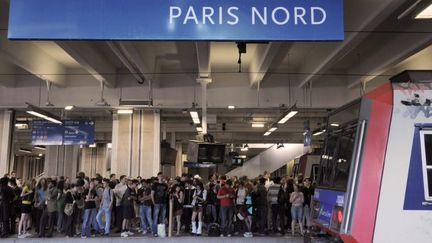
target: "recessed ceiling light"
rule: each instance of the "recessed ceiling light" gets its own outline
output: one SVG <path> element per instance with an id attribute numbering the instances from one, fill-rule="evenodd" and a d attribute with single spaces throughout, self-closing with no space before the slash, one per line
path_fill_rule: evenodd
<path id="1" fill-rule="evenodd" d="M 432 19 L 432 4 L 431 4 L 427 7 L 416 16 L 415 19 Z"/>
<path id="2" fill-rule="evenodd" d="M 339 127 L 340 125 L 336 123 L 329 124 L 333 127 Z"/>
<path id="3" fill-rule="evenodd" d="M 41 157 L 44 155 L 40 153 L 38 156 Z"/>
<path id="4" fill-rule="evenodd" d="M 92 143 L 94 144 L 90 144 L 89 147 L 90 148 L 96 148 L 96 143 Z"/>
<path id="5" fill-rule="evenodd" d="M 252 127 L 255 128 L 263 128 L 264 126 L 264 124 L 262 123 L 252 123 Z"/>
<path id="6" fill-rule="evenodd" d="M 277 130 L 279 128 L 275 127 L 273 127 L 268 130 L 269 132 L 273 132 Z"/>
<path id="7" fill-rule="evenodd" d="M 270 133 L 269 131 L 265 133 L 264 136 L 268 136 L 271 135 L 271 131 Z"/>
<path id="8" fill-rule="evenodd" d="M 69 111 L 74 109 L 74 106 L 72 105 L 68 105 L 67 107 L 66 105 L 64 109 Z"/>
<path id="9" fill-rule="evenodd" d="M 229 104 L 228 109 L 233 110 L 236 108 L 234 105 L 230 105 Z"/>

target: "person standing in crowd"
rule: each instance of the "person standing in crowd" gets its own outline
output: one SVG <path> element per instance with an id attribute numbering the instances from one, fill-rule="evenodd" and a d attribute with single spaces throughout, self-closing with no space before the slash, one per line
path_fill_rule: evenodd
<path id="1" fill-rule="evenodd" d="M 72 206 L 72 211 L 70 215 L 66 215 L 65 224 L 65 233 L 67 237 L 74 237 L 75 234 L 76 226 L 78 223 L 79 218 L 78 217 L 78 210 L 77 204 L 76 202 L 81 199 L 81 195 L 79 192 L 84 184 L 84 182 L 82 179 L 78 179 L 75 184 L 71 184 L 71 189 L 66 192 L 65 199 L 65 208 L 66 206 L 67 205 Z"/>
<path id="2" fill-rule="evenodd" d="M 275 235 L 278 231 L 277 221 L 280 210 L 280 206 L 278 202 L 278 194 L 281 186 L 280 185 L 280 179 L 279 177 L 275 177 L 274 179 L 273 177 L 273 182 L 269 187 L 267 197 L 268 197 L 268 201 L 270 205 L 270 209 L 272 214 L 271 216 L 272 220 L 272 230 Z"/>
<path id="3" fill-rule="evenodd" d="M 245 199 L 247 192 L 245 186 L 244 181 L 237 181 L 238 185 L 236 189 L 235 199 L 236 211 L 237 213 L 235 218 L 236 220 L 234 226 L 234 233 L 237 234 L 241 233 L 245 233 L 244 224 L 244 220 L 246 216 L 247 218 L 246 211 L 244 203 L 245 205 Z"/>
<path id="4" fill-rule="evenodd" d="M 96 223 L 96 217 L 97 213 L 96 206 L 96 201 L 98 197 L 97 194 L 94 181 L 89 182 L 89 188 L 84 191 L 85 201 L 84 212 L 82 228 L 81 234 L 81 238 L 84 238 L 91 237 L 91 225 L 97 231 L 98 227 Z"/>
<path id="5" fill-rule="evenodd" d="M 253 201 L 253 195 L 255 190 L 253 184 L 249 182 L 246 185 L 245 208 L 247 215 L 245 218 L 245 224 L 247 229 L 245 233 L 244 232 L 244 237 L 253 237 L 252 228 L 252 220 L 254 212 Z"/>
<path id="6" fill-rule="evenodd" d="M 65 191 L 64 193 L 65 187 L 65 180 L 63 179 L 64 180 L 61 179 L 57 184 L 57 232 L 60 233 L 64 231 L 64 220 L 65 216 L 64 212 L 65 204 Z"/>
<path id="7" fill-rule="evenodd" d="M 142 234 L 146 235 L 149 228 L 151 229 L 153 225 L 152 212 L 152 204 L 151 193 L 151 189 L 150 185 L 151 181 L 149 180 L 142 179 L 141 182 L 142 186 L 138 191 L 139 210 Z"/>
<path id="8" fill-rule="evenodd" d="M 281 229 L 281 234 L 284 235 L 285 233 L 285 223 L 286 219 L 285 218 L 286 206 L 289 201 L 289 197 L 290 195 L 288 191 L 288 186 L 284 178 L 281 183 L 280 190 L 279 188 L 277 199 L 278 205 L 278 209 L 279 221 L 280 225 L 279 226 Z M 274 212 L 273 215 L 275 215 Z"/>
<path id="9" fill-rule="evenodd" d="M 33 192 L 31 188 L 30 187 L 29 183 L 25 182 L 23 185 L 23 188 L 20 196 L 21 200 L 21 217 L 19 222 L 18 231 L 18 238 L 25 238 L 31 236 L 31 234 L 27 231 L 28 227 L 29 229 L 31 224 L 31 219 L 30 215 L 31 211 L 31 202 L 33 194 Z"/>
<path id="10" fill-rule="evenodd" d="M 180 184 L 179 183 L 174 186 L 174 191 L 172 194 L 173 206 L 173 210 L 176 223 L 177 226 L 176 231 L 177 231 L 176 234 L 178 236 L 180 235 L 181 225 L 181 218 L 183 213 L 183 209 L 184 193 Z"/>
<path id="11" fill-rule="evenodd" d="M 197 187 L 195 192 L 193 196 L 193 200 L 192 204 L 193 206 L 192 221 L 192 234 L 197 236 L 201 236 L 202 232 L 202 226 L 203 210 L 205 203 L 207 199 L 207 191 L 205 190 L 202 182 L 198 181 L 196 187 Z M 198 224 L 197 226 L 196 219 L 198 215 Z"/>
<path id="12" fill-rule="evenodd" d="M 45 205 L 40 222 L 39 229 L 39 237 L 52 237 L 52 236 L 57 209 L 57 194 L 56 183 L 54 180 L 48 179 L 47 182 L 47 189 L 45 192 L 45 201 L 44 203 Z M 49 233 L 45 234 L 45 230 L 48 225 L 48 232 Z"/>
<path id="13" fill-rule="evenodd" d="M 45 178 L 41 178 L 38 183 L 37 185 L 34 202 L 34 206 L 35 218 L 34 222 L 36 227 L 35 228 L 36 233 L 39 233 L 39 227 L 43 211 L 45 207 L 45 194 L 47 187 L 46 181 Z"/>
<path id="14" fill-rule="evenodd" d="M 221 226 L 222 230 L 221 237 L 222 237 L 226 236 L 231 237 L 231 229 L 232 221 L 234 210 L 234 205 L 233 201 L 235 197 L 235 192 L 233 188 L 232 189 L 232 184 L 231 180 L 227 180 L 224 185 L 219 191 L 217 195 L 217 197 L 220 201 L 221 209 L 220 208 Z"/>
<path id="15" fill-rule="evenodd" d="M 166 205 L 168 198 L 168 188 L 167 184 L 163 182 L 163 176 L 162 172 L 159 172 L 157 176 L 158 181 L 154 182 L 152 189 L 151 195 L 154 206 L 153 219 L 153 232 L 155 237 L 157 237 L 157 227 L 158 223 L 161 224 L 165 224 L 166 212 Z"/>
<path id="16" fill-rule="evenodd" d="M 193 207 L 192 203 L 193 201 L 193 196 L 195 192 L 195 188 L 188 177 L 185 182 L 185 186 L 184 195 L 185 193 L 183 207 L 184 208 L 183 215 L 183 224 L 185 227 L 185 232 L 189 233 L 190 231 L 192 222 L 191 222 Z"/>
<path id="17" fill-rule="evenodd" d="M 217 216 L 216 205 L 218 200 L 217 199 L 217 195 L 215 185 L 214 183 L 210 183 L 209 186 L 207 193 L 207 200 L 206 213 L 207 223 L 213 223 L 217 222 Z"/>
<path id="18" fill-rule="evenodd" d="M 266 225 L 268 210 L 267 205 L 268 207 L 267 200 L 267 190 L 265 186 L 267 179 L 263 177 L 259 179 L 259 182 L 257 188 L 256 196 L 257 216 L 256 215 L 257 221 L 257 226 L 259 230 L 259 234 L 261 235 L 265 235 L 266 233 Z"/>
<path id="19" fill-rule="evenodd" d="M 134 203 L 137 199 L 136 188 L 138 181 L 136 180 L 132 180 L 131 182 L 124 194 L 121 203 L 123 212 L 122 213 L 123 216 L 122 229 L 121 237 L 125 238 L 126 237 L 134 235 L 134 233 L 130 231 L 130 221 L 135 217 L 134 208 Z"/>
<path id="20" fill-rule="evenodd" d="M 100 229 L 104 236 L 109 236 L 110 232 L 111 220 L 111 212 L 113 207 L 114 199 L 114 194 L 111 187 L 110 186 L 110 180 L 108 179 L 103 179 L 103 188 L 102 199 L 100 205 L 99 210 L 96 216 L 96 220 Z M 105 216 L 105 227 L 102 221 L 102 216 Z"/>
<path id="21" fill-rule="evenodd" d="M 116 205 L 115 212 L 115 220 L 117 229 L 117 233 L 121 233 L 123 218 L 122 213 L 122 209 L 121 204 L 123 196 L 127 189 L 127 179 L 125 175 L 121 175 L 123 176 L 120 176 L 120 181 L 115 187 L 113 190 L 115 198 Z"/>
<path id="22" fill-rule="evenodd" d="M 8 177 L 4 177 L 0 179 L 0 237 L 3 238 L 8 237 L 10 234 L 10 228 L 9 230 L 10 224 L 9 222 L 10 218 L 10 208 L 12 207 L 12 203 L 14 196 L 14 194 L 12 190 L 8 185 L 8 181 L 9 181 Z"/>
<path id="23" fill-rule="evenodd" d="M 293 236 L 295 233 L 295 229 L 296 221 L 298 221 L 301 235 L 303 235 L 303 226 L 302 219 L 304 198 L 303 193 L 299 190 L 299 186 L 296 184 L 294 184 L 294 191 L 290 196 L 290 201 L 292 204 L 291 208 L 292 220 L 291 226 L 292 234 Z"/>
<path id="24" fill-rule="evenodd" d="M 16 224 L 16 220 L 19 216 L 20 212 L 20 202 L 21 188 L 19 188 L 17 184 L 17 180 L 14 176 L 9 179 L 9 186 L 12 190 L 14 195 L 13 199 L 12 204 L 10 215 L 10 232 L 11 234 L 15 234 Z"/>
<path id="25" fill-rule="evenodd" d="M 309 232 L 311 225 L 311 199 L 314 193 L 314 189 L 311 184 L 312 184 L 310 178 L 305 178 L 303 184 L 302 190 L 301 190 L 304 196 L 303 211 L 303 217 L 302 222 L 306 222 L 307 232 Z"/>

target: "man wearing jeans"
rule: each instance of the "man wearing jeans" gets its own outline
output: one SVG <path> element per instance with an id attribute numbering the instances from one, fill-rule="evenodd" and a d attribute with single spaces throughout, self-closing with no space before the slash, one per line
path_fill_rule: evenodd
<path id="1" fill-rule="evenodd" d="M 148 233 L 147 232 L 148 227 L 153 227 L 153 222 L 151 213 L 152 201 L 151 194 L 150 181 L 143 179 L 142 181 L 141 179 L 142 188 L 138 190 L 139 210 L 140 217 L 141 223 L 142 234 L 144 235 Z"/>
<path id="2" fill-rule="evenodd" d="M 103 191 L 101 203 L 100 208 L 97 214 L 96 219 L 100 229 L 104 229 L 103 232 L 101 231 L 104 235 L 105 236 L 109 236 L 110 231 L 111 219 L 111 212 L 113 207 L 114 197 L 112 190 L 109 185 L 110 181 L 111 180 L 105 179 L 103 179 L 103 186 L 104 190 Z M 102 217 L 104 214 L 105 216 L 105 227 L 103 226 Z"/>
<path id="3" fill-rule="evenodd" d="M 222 237 L 226 236 L 231 237 L 231 227 L 234 210 L 234 205 L 233 200 L 235 197 L 235 192 L 233 188 L 232 189 L 232 184 L 231 180 L 227 180 L 224 185 L 219 191 L 217 195 L 217 197 L 220 201 L 220 205 L 221 207 L 220 211 L 221 221 L 221 229 L 222 227 L 221 237 Z"/>
<path id="4" fill-rule="evenodd" d="M 165 182 L 164 184 L 162 172 L 158 172 L 158 181 L 154 183 L 152 188 L 151 195 L 152 201 L 154 205 L 153 222 L 153 233 L 156 238 L 157 236 L 157 227 L 158 223 L 160 224 L 164 224 L 166 216 L 166 207 L 168 200 L 168 187 Z"/>

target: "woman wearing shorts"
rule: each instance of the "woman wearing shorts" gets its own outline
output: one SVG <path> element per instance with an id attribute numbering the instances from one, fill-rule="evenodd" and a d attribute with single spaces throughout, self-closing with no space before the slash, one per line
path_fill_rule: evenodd
<path id="1" fill-rule="evenodd" d="M 300 231 L 301 235 L 303 235 L 303 226 L 302 222 L 303 212 L 303 207 L 304 197 L 303 193 L 299 191 L 299 187 L 296 183 L 294 186 L 294 192 L 291 193 L 290 197 L 290 201 L 292 204 L 291 209 L 292 221 L 291 225 L 292 229 L 292 235 L 296 234 L 295 233 L 295 229 L 296 219 L 299 223 Z"/>
<path id="2" fill-rule="evenodd" d="M 197 187 L 194 193 L 192 205 L 193 205 L 192 222 L 192 234 L 197 236 L 201 236 L 202 232 L 202 217 L 204 205 L 207 198 L 207 192 L 203 187 L 203 183 L 201 182 L 197 182 Z M 196 219 L 198 215 L 198 226 L 197 228 Z"/>
<path id="3" fill-rule="evenodd" d="M 31 223 L 31 219 L 30 215 L 31 211 L 31 199 L 33 196 L 33 192 L 31 188 L 30 187 L 29 183 L 25 182 L 23 186 L 23 189 L 21 195 L 21 217 L 19 223 L 18 234 L 18 238 L 25 238 L 31 236 L 31 234 L 27 232 L 27 229 L 30 228 Z"/>

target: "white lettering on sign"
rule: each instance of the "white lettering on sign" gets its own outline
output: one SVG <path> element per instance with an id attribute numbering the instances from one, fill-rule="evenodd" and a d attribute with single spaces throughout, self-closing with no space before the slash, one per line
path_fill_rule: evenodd
<path id="1" fill-rule="evenodd" d="M 281 26 L 290 24 L 297 25 L 321 25 L 325 23 L 327 19 L 327 13 L 322 7 L 314 7 L 306 8 L 297 6 L 290 8 L 280 6 L 270 9 L 267 7 L 251 7 L 250 12 L 250 20 L 252 25 L 266 25 L 270 24 L 281 25 Z M 227 8 L 221 7 L 216 8 L 208 6 L 204 6 L 199 9 L 188 5 L 187 10 L 178 6 L 170 6 L 169 11 L 169 24 L 181 23 L 184 25 L 188 24 L 203 25 L 213 25 L 217 24 L 221 25 L 225 24 L 234 25 L 238 24 L 241 20 L 239 14 L 240 8 L 236 6 L 232 6 Z"/>

